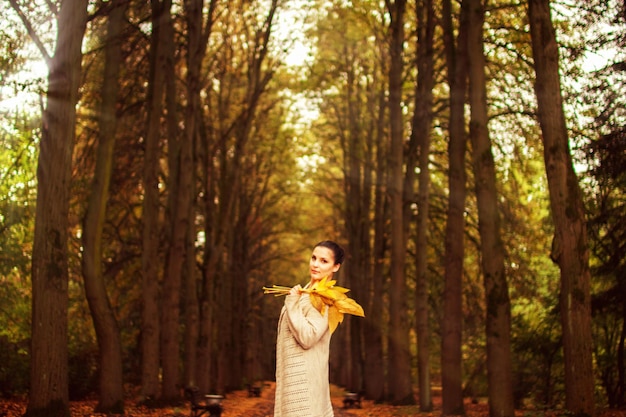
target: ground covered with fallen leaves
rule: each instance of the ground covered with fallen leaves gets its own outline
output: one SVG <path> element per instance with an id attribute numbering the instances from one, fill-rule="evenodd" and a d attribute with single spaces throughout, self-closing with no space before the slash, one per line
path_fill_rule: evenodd
<path id="1" fill-rule="evenodd" d="M 382 404 L 376 404 L 371 401 L 363 400 L 360 408 L 354 408 L 344 409 L 343 402 L 345 391 L 332 385 L 331 395 L 336 417 L 407 417 L 411 416 L 434 417 L 441 415 L 441 397 L 434 397 L 434 411 L 427 413 L 420 412 L 418 406 L 393 406 Z M 273 407 L 274 384 L 270 382 L 265 382 L 261 391 L 260 397 L 250 397 L 247 390 L 237 391 L 228 394 L 223 401 L 224 410 L 221 417 L 273 417 Z M 163 417 L 190 416 L 190 406 L 187 402 L 174 406 L 159 408 L 147 408 L 130 400 L 126 402 L 125 416 Z M 26 409 L 26 399 L 0 399 L 0 417 L 15 417 L 22 416 Z M 95 401 L 72 401 L 70 405 L 72 417 L 108 417 L 104 414 L 98 414 L 93 411 L 96 405 Z M 489 417 L 487 402 L 467 400 L 466 411 L 467 417 Z M 516 412 L 516 417 L 560 417 L 564 414 L 557 411 L 529 410 L 520 410 Z M 596 417 L 626 417 L 626 410 L 599 410 Z"/>

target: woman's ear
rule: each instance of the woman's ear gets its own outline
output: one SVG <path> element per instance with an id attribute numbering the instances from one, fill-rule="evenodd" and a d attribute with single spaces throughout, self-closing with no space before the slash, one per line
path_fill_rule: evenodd
<path id="1" fill-rule="evenodd" d="M 342 264 L 335 264 L 333 268 L 333 273 L 337 272 L 340 269 L 341 265 Z"/>

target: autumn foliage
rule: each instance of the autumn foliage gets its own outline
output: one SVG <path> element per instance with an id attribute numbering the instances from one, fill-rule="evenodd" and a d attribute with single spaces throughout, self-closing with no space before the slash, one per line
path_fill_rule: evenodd
<path id="1" fill-rule="evenodd" d="M 365 399 L 361 402 L 361 408 L 344 408 L 343 401 L 346 392 L 341 388 L 331 384 L 331 398 L 336 417 L 407 417 L 411 416 L 434 417 L 441 415 L 441 396 L 434 396 L 434 408 L 432 412 L 424 413 L 419 411 L 419 405 L 405 406 L 393 406 L 385 404 L 377 404 L 372 401 Z M 274 382 L 261 382 L 261 392 L 259 397 L 250 396 L 247 390 L 235 391 L 226 395 L 223 402 L 224 410 L 221 417 L 273 417 Z M 190 411 L 189 403 L 185 402 L 172 406 L 157 408 L 149 408 L 128 399 L 126 406 L 126 416 L 161 417 L 170 416 L 190 416 Z M 17 417 L 23 415 L 26 408 L 26 399 L 17 399 L 7 400 L 0 400 L 0 416 L 7 417 Z M 107 414 L 98 414 L 93 411 L 97 403 L 96 399 L 95 400 L 73 401 L 70 405 L 72 417 L 86 416 L 103 417 Z M 489 417 L 488 403 L 484 400 L 469 399 L 465 401 L 466 417 Z M 516 410 L 516 417 L 529 416 L 531 412 L 538 417 L 557 417 L 563 414 L 558 411 L 530 410 Z M 598 417 L 626 417 L 626 410 L 603 410 L 598 413 Z"/>
<path id="2" fill-rule="evenodd" d="M 309 288 L 302 288 L 301 292 L 309 294 L 313 306 L 320 312 L 325 313 L 325 308 L 328 308 L 329 326 L 331 333 L 335 331 L 339 323 L 343 322 L 344 313 L 364 317 L 364 310 L 356 301 L 346 295 L 350 290 L 344 287 L 336 286 L 336 280 L 330 280 L 325 276 L 323 279 L 315 283 Z M 264 293 L 278 296 L 288 294 L 291 288 L 283 286 L 275 285 L 271 287 L 263 287 Z"/>

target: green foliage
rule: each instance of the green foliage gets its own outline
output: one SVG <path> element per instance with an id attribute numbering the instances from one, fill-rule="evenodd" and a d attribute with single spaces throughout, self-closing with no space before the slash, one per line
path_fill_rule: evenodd
<path id="1" fill-rule="evenodd" d="M 30 264 L 30 256 L 32 241 L 32 233 L 34 222 L 34 203 L 36 199 L 36 181 L 35 176 L 37 151 L 36 146 L 38 131 L 34 126 L 37 122 L 26 115 L 14 115 L 12 119 L 5 119 L 5 125 L 0 127 L 0 274 L 5 277 L 13 273 L 22 278 L 27 277 Z"/>
<path id="2" fill-rule="evenodd" d="M 590 233 L 592 274 L 596 277 L 592 306 L 595 342 L 594 346 L 599 376 L 606 394 L 608 403 L 612 408 L 623 405 L 624 380 L 618 376 L 624 372 L 624 337 L 626 302 L 626 241 L 626 168 L 623 162 L 626 154 L 626 139 L 622 128 L 612 133 L 605 135 L 589 145 L 587 149 L 595 186 L 592 193 L 587 195 L 587 205 L 590 210 L 588 229 Z"/>
<path id="3" fill-rule="evenodd" d="M 626 73 L 624 64 L 626 57 L 626 17 L 623 13 L 623 4 L 615 1 L 605 1 L 591 0 L 587 6 L 587 12 L 579 16 L 579 25 L 587 25 L 590 29 L 587 36 L 589 63 L 593 70 L 592 77 L 585 81 L 582 96 L 585 112 L 591 122 L 582 134 L 586 138 L 580 149 L 581 163 L 586 169 L 583 189 L 588 216 L 591 271 L 594 277 L 592 303 L 594 346 L 597 374 L 609 407 L 620 407 L 624 405 L 626 388 L 623 376 L 626 366 L 624 359 L 626 296 L 626 187 L 626 118 L 623 90 L 626 83 Z"/>
<path id="4" fill-rule="evenodd" d="M 4 86 L 7 79 L 23 61 L 19 54 L 22 49 L 24 44 L 22 35 L 18 32 L 13 31 L 10 27 L 3 25 L 0 28 L 0 86 Z M 2 10 L 2 6 L 0 6 L 0 13 Z"/>
<path id="5" fill-rule="evenodd" d="M 563 400 L 563 379 L 560 320 L 556 307 L 554 297 L 546 297 L 547 293 L 541 302 L 536 299 L 527 299 L 524 308 L 519 303 L 512 316 L 512 350 L 514 358 L 514 395 L 516 407 L 529 406 L 552 408 L 561 404 Z"/>
<path id="6" fill-rule="evenodd" d="M 24 114 L 16 114 L 6 118 L 0 128 L 0 353 L 0 391 L 5 395 L 23 392 L 27 389 L 29 372 L 30 310 L 31 295 L 30 286 L 30 267 L 34 225 L 35 196 L 36 146 L 38 131 L 33 127 L 38 121 Z"/>
<path id="7" fill-rule="evenodd" d="M 34 226 L 36 191 L 37 145 L 39 134 L 39 118 L 31 114 L 24 103 L 30 82 L 19 74 L 26 60 L 25 45 L 26 36 L 23 29 L 6 11 L 7 2 L 0 4 L 0 11 L 5 17 L 0 28 L 0 365 L 0 395 L 15 395 L 27 391 L 29 384 L 30 314 L 31 299 L 30 280 L 30 268 Z M 19 93 L 21 97 L 13 97 Z"/>

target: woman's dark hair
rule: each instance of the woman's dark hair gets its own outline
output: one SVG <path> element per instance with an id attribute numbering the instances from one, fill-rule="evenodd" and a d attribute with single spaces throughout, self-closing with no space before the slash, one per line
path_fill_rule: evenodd
<path id="1" fill-rule="evenodd" d="M 315 247 L 324 247 L 329 249 L 333 252 L 334 256 L 335 264 L 342 264 L 344 260 L 345 253 L 343 248 L 340 245 L 333 241 L 328 240 L 324 240 L 316 244 Z"/>

